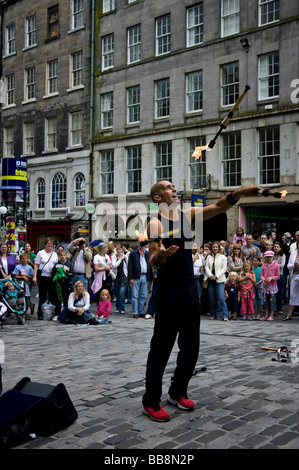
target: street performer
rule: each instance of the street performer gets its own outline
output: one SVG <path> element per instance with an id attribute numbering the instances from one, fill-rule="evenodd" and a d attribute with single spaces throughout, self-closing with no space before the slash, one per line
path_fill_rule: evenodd
<path id="1" fill-rule="evenodd" d="M 190 207 L 184 210 L 179 210 L 179 200 L 175 186 L 170 181 L 160 181 L 151 188 L 151 197 L 154 203 L 160 206 L 158 216 L 152 219 L 147 227 L 149 242 L 150 265 L 157 270 L 157 301 L 154 330 L 147 361 L 145 394 L 143 396 L 143 413 L 149 416 L 152 420 L 162 422 L 169 421 L 171 417 L 160 405 L 162 393 L 162 380 L 165 369 L 177 336 L 179 350 L 173 379 L 168 392 L 168 403 L 188 411 L 194 410 L 195 404 L 187 395 L 188 384 L 192 376 L 197 362 L 199 346 L 200 308 L 193 271 L 192 254 L 191 227 L 196 221 L 196 216 L 206 220 L 226 211 L 238 202 L 241 197 L 249 197 L 258 195 L 258 187 L 251 185 L 239 189 L 219 199 L 216 203 L 202 208 L 198 207 Z"/>

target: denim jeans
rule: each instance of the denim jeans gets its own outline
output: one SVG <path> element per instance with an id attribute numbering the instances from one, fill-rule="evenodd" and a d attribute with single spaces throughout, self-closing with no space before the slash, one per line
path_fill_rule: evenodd
<path id="1" fill-rule="evenodd" d="M 265 301 L 264 306 L 265 310 L 270 311 L 275 311 L 276 309 L 276 294 L 265 294 Z"/>
<path id="2" fill-rule="evenodd" d="M 140 279 L 134 279 L 134 282 L 132 286 L 132 314 L 135 315 L 139 315 L 137 314 L 143 315 L 144 313 L 144 307 L 146 300 L 148 292 L 148 286 L 147 277 L 146 275 L 142 275 L 141 274 Z"/>
<path id="3" fill-rule="evenodd" d="M 195 279 L 195 283 L 198 291 L 198 295 L 200 299 L 201 298 L 202 292 L 202 288 L 201 279 L 197 277 Z"/>
<path id="4" fill-rule="evenodd" d="M 89 320 L 93 320 L 97 317 L 95 315 L 87 312 L 85 312 L 81 315 L 79 315 L 75 314 L 73 318 L 73 323 L 76 324 L 87 324 Z"/>
<path id="5" fill-rule="evenodd" d="M 125 311 L 125 297 L 127 286 L 127 278 L 116 278 L 114 282 L 115 293 L 116 299 L 116 308 L 119 312 L 124 311 Z"/>
<path id="6" fill-rule="evenodd" d="M 149 300 L 147 314 L 152 316 L 153 317 L 154 317 L 156 312 L 157 294 L 157 279 L 156 277 L 153 281 L 152 292 L 151 296 Z"/>
<path id="7" fill-rule="evenodd" d="M 216 318 L 217 318 L 218 304 L 219 303 L 221 319 L 224 318 L 228 318 L 228 314 L 227 305 L 225 299 L 225 283 L 218 283 L 210 279 L 208 286 L 208 290 L 210 301 L 210 316 Z"/>

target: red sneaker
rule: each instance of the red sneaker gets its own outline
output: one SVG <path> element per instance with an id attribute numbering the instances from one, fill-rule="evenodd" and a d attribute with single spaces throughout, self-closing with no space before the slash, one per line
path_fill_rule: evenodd
<path id="1" fill-rule="evenodd" d="M 170 414 L 168 414 L 159 404 L 157 407 L 145 406 L 143 406 L 143 414 L 149 416 L 152 420 L 160 422 L 166 422 L 170 420 L 171 418 Z"/>
<path id="2" fill-rule="evenodd" d="M 183 397 L 184 396 L 176 397 L 171 397 L 169 394 L 167 399 L 169 403 L 175 405 L 179 408 L 183 410 L 192 411 L 194 410 L 195 406 L 194 402 L 191 399 Z"/>

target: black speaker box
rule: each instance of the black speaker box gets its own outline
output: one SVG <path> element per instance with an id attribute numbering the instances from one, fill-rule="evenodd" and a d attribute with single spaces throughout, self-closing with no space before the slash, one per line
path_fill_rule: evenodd
<path id="1" fill-rule="evenodd" d="M 15 386 L 13 390 L 19 393 L 20 396 L 30 396 L 42 402 L 39 405 L 39 415 L 37 421 L 35 418 L 35 428 L 34 433 L 40 436 L 46 437 L 57 432 L 62 429 L 66 428 L 76 420 L 78 416 L 77 412 L 69 396 L 64 384 L 60 383 L 56 386 L 49 385 L 41 383 L 31 382 L 30 378 L 25 377 Z"/>
<path id="2" fill-rule="evenodd" d="M 9 390 L 1 396 L 0 401 L 0 448 L 13 447 L 18 445 L 27 439 L 31 433 L 35 433 L 36 424 L 40 419 L 40 414 L 43 408 L 42 399 L 36 396 L 24 395 L 14 390 Z"/>

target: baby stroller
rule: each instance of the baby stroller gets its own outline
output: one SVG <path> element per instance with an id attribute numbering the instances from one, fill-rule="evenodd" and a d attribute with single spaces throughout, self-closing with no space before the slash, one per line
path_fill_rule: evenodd
<path id="1" fill-rule="evenodd" d="M 0 315 L 0 327 L 2 330 L 3 324 L 3 320 L 11 313 L 15 314 L 17 318 L 17 323 L 24 325 L 26 320 L 25 312 L 26 310 L 26 303 L 23 286 L 14 279 L 0 279 L 0 302 L 2 303 Z M 9 293 L 7 286 L 8 282 L 13 284 L 14 290 L 16 294 L 13 298 Z"/>

